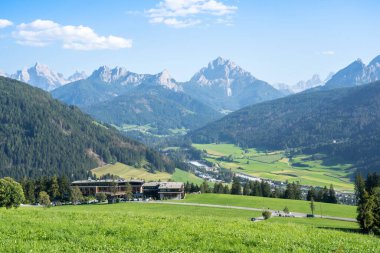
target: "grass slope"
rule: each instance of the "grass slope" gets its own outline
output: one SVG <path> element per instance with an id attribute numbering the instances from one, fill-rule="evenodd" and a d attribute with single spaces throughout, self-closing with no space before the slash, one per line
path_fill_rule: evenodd
<path id="1" fill-rule="evenodd" d="M 143 168 L 137 168 L 120 163 L 114 163 L 116 164 L 111 164 L 93 169 L 92 171 L 97 177 L 107 174 L 112 174 L 127 179 L 134 178 L 143 179 L 147 181 L 156 181 L 160 180 L 162 181 L 166 181 L 170 179 L 174 181 L 185 182 L 189 181 L 191 183 L 200 184 L 204 181 L 193 174 L 179 169 L 175 169 L 175 173 L 171 174 L 164 172 L 159 172 L 151 173 Z"/>
<path id="2" fill-rule="evenodd" d="M 116 175 L 123 178 L 128 179 L 132 178 L 137 179 L 143 179 L 149 181 L 164 180 L 168 180 L 171 176 L 171 174 L 164 172 L 159 172 L 151 173 L 146 170 L 143 168 L 134 168 L 136 167 L 126 165 L 122 163 L 114 163 L 116 164 L 111 164 L 101 167 L 96 168 L 92 170 L 92 173 L 99 177 L 99 176 L 107 174 L 111 174 Z"/>
<path id="3" fill-rule="evenodd" d="M 254 196 L 243 196 L 219 194 L 188 194 L 185 199 L 180 201 L 192 203 L 213 204 L 233 206 L 237 206 L 257 208 L 268 208 L 274 210 L 283 210 L 286 205 L 291 212 L 311 213 L 310 208 L 310 202 L 306 201 L 298 200 L 294 200 L 271 198 L 258 197 Z M 356 206 L 352 206 L 336 204 L 320 203 L 316 203 L 316 207 L 315 214 L 320 215 L 322 209 L 322 215 L 350 218 L 356 218 Z"/>
<path id="4" fill-rule="evenodd" d="M 298 155 L 289 160 L 286 156 L 284 151 L 268 152 L 255 149 L 242 149 L 232 144 L 192 144 L 195 148 L 206 151 L 208 155 L 207 160 L 216 164 L 224 168 L 231 169 L 232 171 L 246 173 L 258 177 L 281 181 L 299 181 L 302 185 L 323 186 L 333 184 L 336 189 L 348 191 L 353 191 L 353 184 L 350 180 L 350 175 L 353 171 L 350 164 L 345 164 L 340 161 L 330 161 L 330 163 L 326 163 L 324 155 Z M 232 155 L 233 162 L 220 161 L 220 157 Z"/>
<path id="5" fill-rule="evenodd" d="M 335 223 L 333 227 L 321 228 L 326 226 L 315 219 L 316 224 L 302 224 L 294 222 L 290 219 L 280 221 L 276 219 L 255 223 L 250 222 L 248 218 L 260 215 L 256 212 L 240 210 L 230 210 L 214 208 L 164 205 L 136 203 L 124 203 L 112 205 L 77 206 L 56 207 L 48 209 L 38 208 L 21 208 L 17 210 L 10 210 L 0 209 L 0 252 L 377 252 L 379 243 L 378 238 L 360 234 L 344 232 L 344 228 L 355 229 L 355 223 Z"/>
<path id="6" fill-rule="evenodd" d="M 189 172 L 178 169 L 176 169 L 174 174 L 173 174 L 171 178 L 174 181 L 185 182 L 189 181 L 187 182 L 193 183 L 199 185 L 203 183 L 203 179 L 200 178 Z"/>

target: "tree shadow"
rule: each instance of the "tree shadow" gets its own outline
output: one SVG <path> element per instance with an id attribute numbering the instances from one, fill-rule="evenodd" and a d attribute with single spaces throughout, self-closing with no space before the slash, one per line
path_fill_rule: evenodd
<path id="1" fill-rule="evenodd" d="M 335 227 L 331 227 L 319 226 L 316 228 L 331 230 L 340 231 L 348 233 L 350 233 L 363 234 L 363 233 L 360 228 L 347 228 Z"/>

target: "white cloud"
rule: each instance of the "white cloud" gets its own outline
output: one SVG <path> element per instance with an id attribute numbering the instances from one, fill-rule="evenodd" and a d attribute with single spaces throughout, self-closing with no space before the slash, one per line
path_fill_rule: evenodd
<path id="1" fill-rule="evenodd" d="M 0 29 L 3 28 L 10 26 L 14 25 L 13 24 L 10 20 L 4 19 L 0 19 Z"/>
<path id="2" fill-rule="evenodd" d="M 215 0 L 163 0 L 154 8 L 148 10 L 147 12 L 151 23 L 160 23 L 177 28 L 182 28 L 196 25 L 202 23 L 202 18 L 205 16 L 217 16 L 219 20 L 223 17 L 231 15 L 235 13 L 239 9 L 235 6 L 229 6 L 219 1 Z"/>
<path id="3" fill-rule="evenodd" d="M 335 55 L 335 51 L 329 50 L 328 51 L 324 51 L 320 54 L 325 55 Z"/>
<path id="4" fill-rule="evenodd" d="M 114 49 L 128 48 L 132 47 L 132 40 L 114 36 L 113 35 L 105 36 L 101 36 L 97 34 L 90 28 L 82 25 L 78 26 L 67 25 L 65 26 L 61 25 L 50 20 L 42 20 L 38 19 L 30 23 L 23 23 L 17 26 L 17 30 L 12 33 L 18 44 L 40 47 L 48 46 L 54 43 L 62 44 L 62 47 L 66 49 L 83 50 Z"/>

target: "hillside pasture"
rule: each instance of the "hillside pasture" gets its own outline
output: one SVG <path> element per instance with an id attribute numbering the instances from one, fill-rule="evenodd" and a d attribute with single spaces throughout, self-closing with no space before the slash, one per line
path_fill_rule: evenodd
<path id="1" fill-rule="evenodd" d="M 164 172 L 158 172 L 152 173 L 143 168 L 137 168 L 120 163 L 114 163 L 116 164 L 111 164 L 93 169 L 92 172 L 98 177 L 107 174 L 117 175 L 118 176 L 125 179 L 143 179 L 146 181 L 159 181 L 157 180 L 166 181 L 171 180 L 181 182 L 188 182 L 200 185 L 203 181 L 202 179 L 189 172 L 178 169 L 175 169 L 175 173 L 171 174 Z"/>
<path id="2" fill-rule="evenodd" d="M 289 182 L 298 181 L 303 185 L 318 186 L 328 186 L 332 183 L 336 189 L 346 191 L 353 191 L 353 184 L 350 180 L 350 176 L 354 171 L 351 164 L 345 164 L 340 161 L 336 161 L 328 160 L 328 158 L 316 155 L 298 155 L 289 159 L 286 155 L 284 151 L 275 151 L 270 152 L 253 149 L 243 149 L 232 144 L 193 144 L 194 147 L 200 150 L 205 150 L 207 154 L 206 160 L 226 169 L 230 169 L 235 172 L 240 172 L 254 176 L 271 180 L 284 181 L 288 180 Z M 233 161 L 225 161 L 224 157 L 230 157 Z"/>

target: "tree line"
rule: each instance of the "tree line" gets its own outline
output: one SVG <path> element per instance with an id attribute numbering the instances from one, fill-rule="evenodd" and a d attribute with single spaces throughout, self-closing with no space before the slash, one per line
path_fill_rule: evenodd
<path id="1" fill-rule="evenodd" d="M 215 183 L 213 187 L 210 186 L 207 181 L 205 181 L 199 185 L 187 182 L 185 184 L 185 193 L 192 193 L 196 192 L 207 193 L 227 194 L 238 195 L 255 196 L 277 198 L 291 199 L 300 200 L 304 199 L 299 182 L 287 183 L 285 190 L 275 187 L 272 189 L 269 183 L 264 181 L 247 181 L 242 183 L 238 177 L 234 176 L 232 180 L 232 185 L 224 184 L 220 182 Z M 307 193 L 306 199 L 320 202 L 333 203 L 338 203 L 335 190 L 332 184 L 328 190 L 326 186 L 324 188 L 318 189 L 311 187 Z"/>

